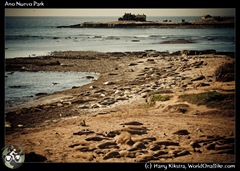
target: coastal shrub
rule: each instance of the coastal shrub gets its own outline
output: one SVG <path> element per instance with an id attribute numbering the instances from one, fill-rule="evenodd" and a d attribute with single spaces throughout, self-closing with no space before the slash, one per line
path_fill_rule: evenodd
<path id="1" fill-rule="evenodd" d="M 155 101 L 166 101 L 170 99 L 170 96 L 168 95 L 163 95 L 155 94 L 152 96 L 154 102 Z"/>
<path id="2" fill-rule="evenodd" d="M 234 62 L 227 62 L 229 63 L 225 63 L 219 66 L 215 71 L 216 81 L 224 82 L 233 81 L 234 81 Z"/>
<path id="3" fill-rule="evenodd" d="M 185 101 L 186 101 L 189 103 L 195 104 L 198 105 L 205 105 L 208 107 L 213 108 L 230 109 L 234 109 L 234 94 L 223 94 L 216 91 L 207 91 L 209 92 L 205 92 L 197 94 L 185 94 L 178 97 Z"/>
<path id="4" fill-rule="evenodd" d="M 150 107 L 155 105 L 156 103 L 156 101 L 165 101 L 170 100 L 170 96 L 168 95 L 153 94 L 149 96 L 148 96 L 146 100 L 147 104 L 147 106 L 149 106 Z"/>

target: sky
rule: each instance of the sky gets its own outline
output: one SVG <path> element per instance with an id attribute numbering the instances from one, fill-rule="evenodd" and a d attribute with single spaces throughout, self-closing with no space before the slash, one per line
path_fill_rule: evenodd
<path id="1" fill-rule="evenodd" d="M 54 8 L 40 8 L 5 8 L 5 16 L 120 16 L 118 17 L 123 16 L 124 13 L 140 14 L 144 14 L 143 13 L 147 16 L 203 16 L 208 14 L 214 16 L 235 16 L 235 8 L 180 8 L 151 8 L 149 9 L 145 8 L 135 9 L 125 8 L 127 9 L 119 8 L 92 8 L 94 9 L 88 8 L 89 9 L 83 8 L 65 8 L 67 9 L 62 8 L 58 9 Z"/>

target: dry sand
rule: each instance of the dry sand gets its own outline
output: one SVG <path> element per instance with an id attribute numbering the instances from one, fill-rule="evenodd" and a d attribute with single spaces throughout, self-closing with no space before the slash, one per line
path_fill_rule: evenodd
<path id="1" fill-rule="evenodd" d="M 82 87 L 75 87 L 69 90 L 43 96 L 21 108 L 6 111 L 6 127 L 5 144 L 17 144 L 24 149 L 26 154 L 33 152 L 37 156 L 42 156 L 42 158 L 27 158 L 28 161 L 45 162 L 132 162 L 186 162 L 235 163 L 235 114 L 234 99 L 229 99 L 216 106 L 200 105 L 190 103 L 179 97 L 182 95 L 214 91 L 224 94 L 235 94 L 235 81 L 221 82 L 217 81 L 214 73 L 217 67 L 224 63 L 234 61 L 232 57 L 222 54 L 203 54 L 191 55 L 181 52 L 171 55 L 152 51 L 148 53 L 144 52 L 112 53 L 84 52 L 55 52 L 52 56 L 27 59 L 9 59 L 6 63 L 6 70 L 17 70 L 21 69 L 38 71 L 42 70 L 55 71 L 72 71 L 97 72 L 101 74 L 98 80 Z M 152 93 L 167 99 L 155 101 L 151 95 Z M 60 63 L 55 65 L 56 60 Z"/>

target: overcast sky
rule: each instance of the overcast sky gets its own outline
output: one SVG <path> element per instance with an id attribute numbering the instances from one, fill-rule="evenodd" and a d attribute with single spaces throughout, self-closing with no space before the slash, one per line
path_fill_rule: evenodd
<path id="1" fill-rule="evenodd" d="M 154 8 L 146 9 L 148 8 L 140 9 L 132 9 L 128 8 L 124 9 L 116 8 L 96 8 L 92 9 L 80 8 L 59 9 L 53 8 L 54 9 L 46 8 L 48 9 L 30 8 L 25 8 L 27 9 L 19 8 L 5 8 L 5 16 L 122 16 L 124 13 L 143 14 L 143 13 L 148 16 L 201 16 L 209 14 L 213 16 L 235 16 L 235 8 L 189 8 L 185 9 L 181 8 L 168 8 L 170 9 L 162 8 Z"/>

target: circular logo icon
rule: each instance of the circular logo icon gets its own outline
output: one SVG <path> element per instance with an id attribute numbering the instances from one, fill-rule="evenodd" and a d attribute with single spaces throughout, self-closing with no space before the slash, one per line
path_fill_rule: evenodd
<path id="1" fill-rule="evenodd" d="M 25 159 L 25 155 L 22 149 L 18 146 L 14 145 L 9 145 L 11 146 L 7 146 L 3 148 L 2 157 L 3 162 L 8 168 L 15 169 L 20 167 L 23 163 Z"/>

